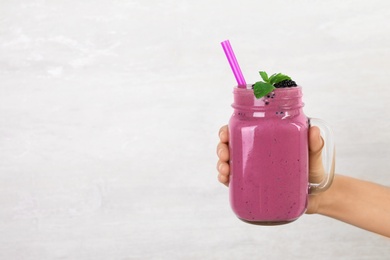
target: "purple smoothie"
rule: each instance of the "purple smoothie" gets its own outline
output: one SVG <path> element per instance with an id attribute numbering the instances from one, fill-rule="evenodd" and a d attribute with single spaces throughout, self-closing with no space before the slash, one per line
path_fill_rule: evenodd
<path id="1" fill-rule="evenodd" d="M 295 220 L 305 212 L 307 206 L 308 190 L 308 120 L 302 111 L 303 104 L 301 100 L 302 94 L 301 87 L 282 88 L 276 89 L 264 98 L 256 99 L 250 86 L 246 89 L 240 88 L 234 88 L 234 101 L 233 105 L 234 111 L 229 123 L 230 139 L 230 153 L 231 177 L 229 186 L 231 207 L 239 219 L 250 223 L 264 225 L 274 225 L 287 223 Z"/>

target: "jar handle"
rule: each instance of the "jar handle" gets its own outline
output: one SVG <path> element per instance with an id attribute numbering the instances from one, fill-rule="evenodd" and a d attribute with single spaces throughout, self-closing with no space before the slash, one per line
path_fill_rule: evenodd
<path id="1" fill-rule="evenodd" d="M 324 171 L 324 175 L 322 181 L 318 183 L 309 183 L 309 194 L 316 194 L 324 191 L 328 189 L 333 182 L 335 167 L 335 149 L 333 133 L 331 129 L 328 124 L 324 121 L 320 119 L 314 118 L 309 118 L 309 126 L 317 126 L 320 130 L 321 135 L 324 141 L 324 145 L 322 149 L 322 162 Z"/>

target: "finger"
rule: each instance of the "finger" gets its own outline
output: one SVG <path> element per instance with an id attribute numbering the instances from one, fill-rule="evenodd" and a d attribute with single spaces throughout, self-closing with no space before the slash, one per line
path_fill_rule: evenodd
<path id="1" fill-rule="evenodd" d="M 311 153 L 317 153 L 321 152 L 324 143 L 321 137 L 319 128 L 315 126 L 309 128 L 309 149 Z"/>
<path id="2" fill-rule="evenodd" d="M 322 149 L 324 145 L 324 142 L 320 134 L 320 131 L 318 127 L 313 126 L 309 130 L 309 179 L 311 183 L 317 183 L 321 182 L 325 174 L 325 173 L 322 161 Z"/>
<path id="3" fill-rule="evenodd" d="M 220 127 L 219 134 L 220 142 L 224 143 L 228 143 L 229 139 L 229 132 L 228 127 L 227 125 Z"/>
<path id="4" fill-rule="evenodd" d="M 227 186 L 229 185 L 229 178 L 230 177 L 226 176 L 219 174 L 218 177 L 218 181 L 223 184 Z"/>
<path id="5" fill-rule="evenodd" d="M 225 143 L 219 143 L 217 146 L 217 154 L 220 160 L 223 161 L 227 162 L 229 159 L 229 148 L 227 144 Z"/>
<path id="6" fill-rule="evenodd" d="M 228 163 L 222 161 L 218 161 L 217 165 L 217 169 L 219 173 L 220 174 L 226 176 L 228 176 L 230 173 L 230 167 Z"/>

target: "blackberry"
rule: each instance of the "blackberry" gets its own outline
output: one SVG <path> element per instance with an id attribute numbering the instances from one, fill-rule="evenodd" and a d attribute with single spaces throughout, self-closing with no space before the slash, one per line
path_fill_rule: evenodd
<path id="1" fill-rule="evenodd" d="M 290 80 L 285 80 L 283 81 L 282 81 L 273 85 L 275 86 L 273 87 L 278 88 L 294 87 L 298 86 L 297 85 L 294 81 Z"/>

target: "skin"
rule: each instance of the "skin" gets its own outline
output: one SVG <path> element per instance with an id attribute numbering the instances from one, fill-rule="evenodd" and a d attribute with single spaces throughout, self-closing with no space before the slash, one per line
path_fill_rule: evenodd
<path id="1" fill-rule="evenodd" d="M 333 218 L 366 230 L 385 236 L 390 238 L 390 187 L 383 186 L 378 184 L 342 175 L 336 174 L 332 184 L 329 189 L 321 193 L 314 195 L 309 195 L 307 214 L 319 214 Z M 323 144 L 318 127 L 311 127 L 309 131 L 309 181 L 315 183 L 321 181 L 324 174 L 321 155 Z M 222 126 L 219 132 L 220 141 L 217 146 L 217 154 L 219 159 L 217 164 L 218 176 L 218 181 L 227 186 L 229 185 L 229 176 L 230 172 L 229 161 L 229 135 L 228 126 Z"/>

